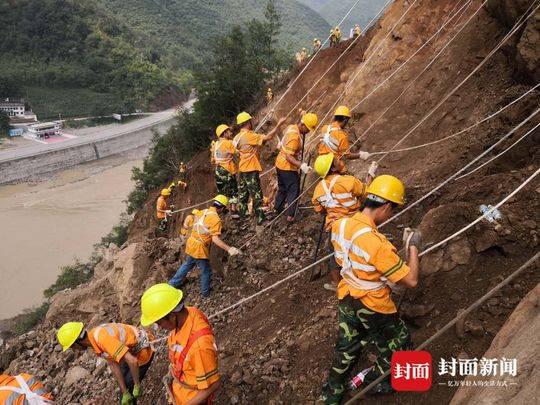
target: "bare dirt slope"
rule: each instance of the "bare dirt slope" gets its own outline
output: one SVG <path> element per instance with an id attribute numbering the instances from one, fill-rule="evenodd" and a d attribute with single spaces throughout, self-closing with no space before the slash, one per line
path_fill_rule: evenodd
<path id="1" fill-rule="evenodd" d="M 238 308 L 213 320 L 219 346 L 223 381 L 218 403 L 309 403 L 318 397 L 331 357 L 336 331 L 336 298 L 322 289 L 323 279 L 310 283 L 304 273 Z M 54 387 L 60 402 L 110 402 L 115 388 L 103 366 L 87 354 L 79 358 L 57 354 L 51 328 L 74 318 L 94 324 L 109 320 L 138 321 L 138 299 L 145 288 L 155 282 L 165 280 L 179 267 L 181 246 L 175 239 L 182 217 L 178 217 L 167 239 L 154 237 L 153 209 L 156 193 L 136 217 L 130 231 L 130 244 L 122 251 L 110 250 L 91 284 L 55 296 L 46 322 L 28 337 L 10 341 L 1 356 L 11 371 L 37 372 Z M 352 141 L 362 134 L 361 149 L 371 151 L 387 151 L 448 94 L 489 54 L 533 1 L 489 1 L 489 10 L 483 7 L 468 25 L 464 25 L 482 3 L 474 0 L 462 9 L 463 13 L 418 54 L 404 68 L 355 110 L 350 130 Z M 538 251 L 539 183 L 536 179 L 501 208 L 502 218 L 497 226 L 484 221 L 423 260 L 421 284 L 405 296 L 401 310 L 412 331 L 415 345 L 422 342 Z M 326 90 L 326 94 L 312 107 L 322 118 L 342 91 L 346 91 L 341 103 L 355 105 L 414 53 L 464 3 L 447 0 L 397 1 L 391 6 L 377 25 L 343 57 L 301 106 L 306 109 Z M 320 220 L 311 210 L 303 210 L 299 222 L 289 227 L 279 220 L 272 229 L 256 237 L 253 222 L 225 222 L 224 239 L 238 247 L 248 242 L 241 257 L 229 261 L 214 250 L 213 255 L 217 276 L 212 299 L 200 303 L 197 274 L 193 274 L 185 289 L 189 302 L 199 306 L 209 315 L 277 281 L 312 262 Z M 535 85 L 538 69 L 537 12 L 497 53 L 399 146 L 407 147 L 441 139 L 480 120 L 498 110 Z M 538 168 L 538 130 L 496 160 L 468 177 L 453 181 L 382 230 L 399 245 L 403 226 L 420 226 L 428 243 L 441 240 L 478 217 L 480 204 L 496 204 Z M 405 181 L 410 203 L 421 197 L 496 142 L 539 107 L 539 94 L 536 90 L 500 114 L 466 133 L 428 147 L 388 155 L 381 161 L 379 173 L 392 173 Z M 532 267 L 466 320 L 463 333 L 448 332 L 429 348 L 434 359 L 454 357 L 481 357 L 518 302 L 539 283 L 538 267 Z M 214 191 L 207 155 L 203 154 L 192 160 L 188 189 L 173 196 L 178 208 L 209 199 Z M 277 109 L 278 115 L 285 115 L 349 44 L 344 42 L 340 47 L 324 51 L 317 57 Z M 423 395 L 403 394 L 368 400 L 372 403 L 449 403 L 455 389 L 438 385 L 441 380 L 435 376 L 433 389 Z M 145 382 L 146 395 L 142 403 L 165 404 L 161 377 L 167 369 L 166 351 L 161 350 Z M 536 116 L 488 156 L 503 150 L 540 121 Z M 403 95 L 399 95 L 461 28 L 461 33 Z M 349 164 L 349 170 L 362 179 L 369 161 Z M 269 168 L 275 151 L 268 147 L 263 156 Z M 388 36 L 389 30 L 413 2 L 408 14 Z M 395 101 L 383 118 L 376 120 Z M 96 383 L 97 390 L 86 389 Z"/>

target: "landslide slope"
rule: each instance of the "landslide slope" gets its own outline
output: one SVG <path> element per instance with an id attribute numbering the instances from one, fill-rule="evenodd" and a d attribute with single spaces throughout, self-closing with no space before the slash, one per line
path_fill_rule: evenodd
<path id="1" fill-rule="evenodd" d="M 532 2 L 490 1 L 488 10 L 478 1 L 425 0 L 417 2 L 395 28 L 391 29 L 407 10 L 410 2 L 396 1 L 361 41 L 354 45 L 300 105 L 315 110 L 322 118 L 343 91 L 343 104 L 355 105 L 416 52 L 463 4 L 462 12 L 397 74 L 355 109 L 350 131 L 352 142 L 361 136 L 361 150 L 388 151 L 478 66 Z M 305 272 L 233 310 L 212 319 L 217 337 L 223 383 L 217 403 L 309 403 L 317 398 L 331 360 L 336 331 L 336 297 L 322 289 L 324 278 L 310 283 Z M 157 281 L 164 281 L 180 266 L 182 247 L 177 237 L 182 216 L 176 217 L 168 238 L 154 237 L 153 211 L 157 191 L 133 220 L 128 247 L 109 249 L 90 284 L 55 295 L 46 322 L 30 335 L 10 341 L 1 356 L 11 362 L 8 372 L 36 372 L 55 388 L 60 402 L 111 401 L 115 388 L 103 365 L 87 354 L 79 357 L 56 352 L 52 328 L 67 320 L 80 319 L 91 324 L 114 320 L 138 322 L 138 299 L 145 288 Z M 538 12 L 497 52 L 399 145 L 405 148 L 441 139 L 431 146 L 389 154 L 380 163 L 379 173 L 391 173 L 405 180 L 409 204 L 417 200 L 485 150 L 539 108 L 539 93 L 535 90 L 495 117 L 456 137 L 442 139 L 485 118 L 535 86 L 539 48 L 535 39 Z M 400 312 L 412 330 L 414 344 L 420 344 L 533 255 L 538 250 L 539 184 L 537 178 L 501 208 L 502 217 L 497 225 L 483 221 L 423 259 L 420 286 L 406 294 Z M 197 272 L 191 275 L 184 289 L 189 303 L 197 305 L 210 315 L 278 281 L 312 262 L 321 219 L 309 210 L 302 210 L 299 221 L 290 227 L 281 221 L 257 236 L 252 222 L 225 220 L 223 239 L 245 251 L 243 256 L 230 260 L 214 249 L 212 259 L 216 275 L 211 299 L 200 302 Z M 471 175 L 449 183 L 383 229 L 399 248 L 403 226 L 421 227 L 427 242 L 438 242 L 478 217 L 480 204 L 496 204 L 539 168 L 538 130 L 491 163 Z M 469 316 L 460 332 L 449 331 L 429 348 L 435 362 L 442 357 L 480 358 L 519 301 L 539 283 L 538 272 L 534 266 Z M 187 189 L 172 196 L 178 208 L 207 200 L 215 191 L 206 153 L 191 161 Z M 350 43 L 321 52 L 277 108 L 277 115 L 286 115 Z M 456 389 L 437 384 L 445 379 L 435 376 L 432 389 L 421 396 L 404 393 L 368 400 L 372 403 L 449 403 Z M 162 348 L 146 379 L 144 404 L 165 404 L 161 377 L 167 372 L 167 354 Z M 501 152 L 540 122 L 536 116 L 487 156 Z M 349 171 L 362 178 L 370 161 L 348 164 Z M 268 168 L 272 165 L 276 148 L 266 147 L 263 158 Z M 442 48 L 439 58 L 415 79 Z M 271 174 L 264 179 L 265 189 L 271 188 Z M 369 356 L 362 356 L 361 367 L 368 365 Z M 97 390 L 87 390 L 90 382 Z"/>

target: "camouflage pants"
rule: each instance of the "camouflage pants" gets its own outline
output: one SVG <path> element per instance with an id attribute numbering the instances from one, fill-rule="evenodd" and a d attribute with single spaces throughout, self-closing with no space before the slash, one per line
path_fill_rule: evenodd
<path id="1" fill-rule="evenodd" d="M 339 330 L 332 364 L 327 382 L 323 387 L 323 398 L 325 404 L 339 404 L 347 388 L 351 370 L 357 361 L 364 348 L 370 343 L 374 343 L 378 350 L 375 366 L 368 374 L 364 382 L 365 387 L 385 372 L 390 369 L 391 355 L 396 351 L 413 349 L 409 330 L 397 314 L 384 314 L 375 312 L 364 306 L 359 299 L 355 299 L 348 295 L 338 303 L 338 314 Z M 382 382 L 382 392 L 391 392 L 390 384 L 388 379 Z"/>
<path id="2" fill-rule="evenodd" d="M 259 172 L 257 171 L 250 172 L 240 172 L 240 181 L 238 197 L 238 206 L 239 214 L 244 217 L 247 215 L 249 197 L 251 196 L 253 200 L 253 209 L 257 217 L 258 224 L 262 223 L 265 219 L 265 215 L 263 209 L 263 195 L 260 183 Z"/>
<path id="3" fill-rule="evenodd" d="M 222 194 L 228 197 L 230 204 L 236 204 L 237 200 L 238 188 L 237 183 L 236 176 L 232 174 L 222 167 L 217 165 L 215 172 L 215 180 L 218 194 Z"/>

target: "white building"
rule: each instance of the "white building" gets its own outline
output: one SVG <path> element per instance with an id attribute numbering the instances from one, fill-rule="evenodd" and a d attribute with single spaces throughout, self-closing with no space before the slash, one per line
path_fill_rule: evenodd
<path id="1" fill-rule="evenodd" d="M 37 138 L 48 138 L 49 136 L 58 135 L 61 127 L 59 122 L 47 122 L 45 123 L 33 124 L 28 126 L 28 130 L 29 134 Z"/>
<path id="2" fill-rule="evenodd" d="M 2 111 L 6 112 L 8 116 L 13 117 L 19 117 L 23 118 L 25 115 L 25 105 L 23 102 L 19 102 L 9 101 L 9 99 L 4 99 L 6 100 L 0 101 L 0 111 Z"/>

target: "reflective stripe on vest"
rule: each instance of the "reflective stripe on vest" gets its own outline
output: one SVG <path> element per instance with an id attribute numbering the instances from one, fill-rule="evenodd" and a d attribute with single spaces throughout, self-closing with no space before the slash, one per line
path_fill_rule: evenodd
<path id="1" fill-rule="evenodd" d="M 331 137 L 331 132 L 333 132 L 340 129 L 335 127 L 328 126 L 328 128 L 326 132 L 323 137 L 322 142 L 324 144 L 334 153 L 338 153 L 339 147 L 339 140 L 338 140 L 332 136 Z"/>
<path id="2" fill-rule="evenodd" d="M 234 147 L 239 151 L 242 156 L 246 158 L 255 157 L 256 155 L 257 150 L 256 146 L 250 145 L 245 141 L 244 140 L 244 135 L 248 133 L 248 131 L 241 131 L 239 135 L 233 142 Z"/>
<path id="3" fill-rule="evenodd" d="M 225 151 L 220 150 L 222 144 L 223 144 L 224 140 L 220 140 L 215 143 L 213 157 L 215 162 L 219 164 L 224 164 L 228 163 L 232 161 L 234 156 L 232 153 Z"/>
<path id="4" fill-rule="evenodd" d="M 298 134 L 300 139 L 299 138 L 300 145 L 299 149 L 303 148 L 302 147 L 303 142 L 301 134 L 299 132 L 297 127 L 293 127 L 293 128 L 288 127 L 282 139 L 280 139 L 277 146 L 283 153 L 288 154 L 288 151 L 286 151 L 285 146 L 287 143 L 289 134 L 293 133 L 294 134 Z"/>
<path id="5" fill-rule="evenodd" d="M 377 271 L 375 267 L 352 260 L 349 255 L 350 251 L 361 257 L 367 262 L 370 258 L 369 254 L 359 247 L 354 245 L 354 241 L 359 237 L 372 231 L 372 227 L 366 227 L 359 230 L 354 234 L 350 240 L 345 239 L 345 229 L 348 219 L 343 219 L 340 225 L 339 233 L 337 241 L 341 247 L 341 252 L 336 257 L 342 260 L 342 268 L 340 273 L 346 283 L 355 288 L 368 291 L 374 291 L 384 288 L 386 285 L 385 281 L 370 281 L 359 278 L 353 271 L 355 269 L 368 272 L 372 272 Z"/>
<path id="6" fill-rule="evenodd" d="M 356 204 L 357 204 L 357 200 L 350 192 L 346 193 L 331 193 L 337 181 L 341 176 L 338 175 L 331 180 L 329 187 L 326 183 L 326 180 L 323 179 L 321 182 L 325 195 L 318 197 L 317 199 L 323 207 L 327 208 L 335 208 L 342 207 L 348 209 Z M 352 199 L 349 201 L 339 201 L 345 199 Z"/>
<path id="7" fill-rule="evenodd" d="M 202 243 L 206 243 L 205 242 L 200 236 L 201 235 L 207 235 L 211 232 L 210 231 L 204 222 L 206 216 L 211 214 L 213 215 L 217 215 L 217 213 L 208 209 L 204 209 L 201 216 L 193 226 L 192 235 L 195 239 L 196 240 Z M 197 236 L 193 235 L 193 231 L 197 231 Z"/>
<path id="8" fill-rule="evenodd" d="M 27 383 L 22 376 L 18 375 L 14 377 L 19 385 L 19 387 L 6 386 L 0 387 L 0 391 L 7 391 L 12 393 L 8 398 L 2 405 L 13 405 L 20 397 L 24 395 L 25 399 L 24 404 L 33 405 L 40 405 L 53 404 L 54 402 L 43 397 L 41 395 L 46 393 L 44 388 L 39 389 L 34 392 L 30 387 L 38 381 L 33 376 Z"/>

